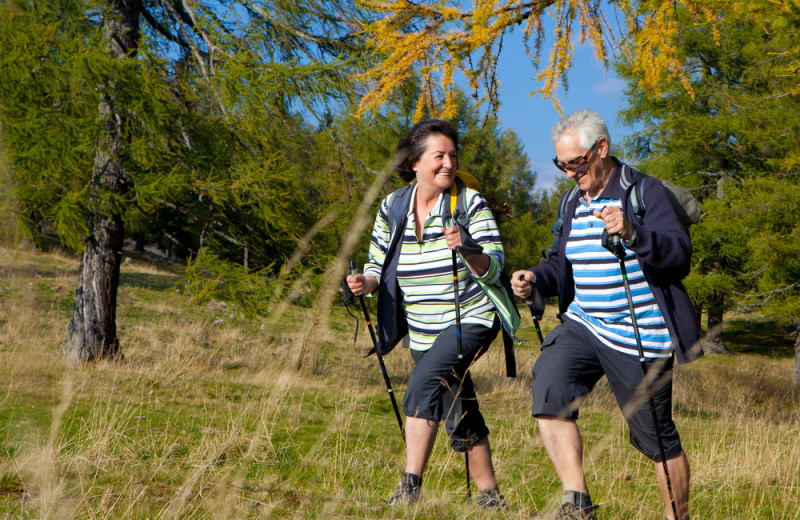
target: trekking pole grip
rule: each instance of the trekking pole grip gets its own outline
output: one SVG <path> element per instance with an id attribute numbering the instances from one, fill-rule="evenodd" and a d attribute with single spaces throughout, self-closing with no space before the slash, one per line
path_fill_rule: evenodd
<path id="1" fill-rule="evenodd" d="M 543 344 L 544 339 L 539 320 L 543 317 L 545 305 L 540 292 L 533 285 L 531 294 L 525 299 L 530 311 L 534 323 L 534 327 L 541 345 Z M 521 281 L 525 281 L 524 273 L 520 273 L 518 279 Z"/>
<path id="2" fill-rule="evenodd" d="M 625 249 L 622 243 L 620 235 L 616 234 L 610 235 L 607 229 L 604 229 L 601 238 L 601 245 L 619 260 L 624 260 L 626 254 Z"/>

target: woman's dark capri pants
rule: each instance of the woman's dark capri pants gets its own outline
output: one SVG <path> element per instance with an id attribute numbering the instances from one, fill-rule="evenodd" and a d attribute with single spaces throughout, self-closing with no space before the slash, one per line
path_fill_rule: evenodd
<path id="1" fill-rule="evenodd" d="M 619 352 L 606 346 L 584 325 L 565 316 L 562 326 L 557 326 L 545 339 L 541 353 L 533 368 L 532 399 L 532 416 L 552 416 L 577 420 L 580 401 L 590 392 L 604 373 L 620 407 L 627 414 L 626 419 L 630 429 L 630 441 L 633 446 L 649 458 L 657 462 L 661 461 L 656 434 L 646 394 L 641 390 L 642 372 L 638 356 Z M 646 359 L 648 370 L 654 366 L 662 366 L 653 392 L 653 396 L 666 458 L 671 459 L 683 452 L 680 438 L 672 418 L 672 358 Z M 631 399 L 637 399 L 640 403 L 634 411 L 625 409 Z"/>
<path id="2" fill-rule="evenodd" d="M 484 353 L 497 335 L 500 327 L 499 317 L 495 319 L 492 329 L 474 324 L 462 324 L 462 360 L 458 361 L 456 326 L 452 325 L 440 333 L 430 348 L 426 351 L 410 350 L 415 363 L 403 401 L 403 412 L 407 416 L 440 422 L 444 416 L 446 430 L 451 439 L 451 446 L 456 451 L 463 451 L 488 435 L 489 431 L 481 414 L 471 378 L 468 372 L 469 366 Z"/>

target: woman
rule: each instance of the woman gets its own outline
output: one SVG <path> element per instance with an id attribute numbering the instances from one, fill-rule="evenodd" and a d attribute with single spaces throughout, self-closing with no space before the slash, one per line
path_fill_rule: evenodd
<path id="1" fill-rule="evenodd" d="M 434 443 L 440 421 L 444 420 L 453 450 L 468 454 L 469 470 L 479 489 L 478 504 L 487 509 L 505 508 L 505 500 L 499 492 L 492 464 L 488 431 L 478 405 L 468 370 L 471 364 L 486 351 L 500 329 L 500 322 L 494 306 L 475 281 L 493 283 L 503 270 L 504 256 L 498 230 L 488 205 L 478 192 L 463 186 L 469 221 L 463 240 L 461 229 L 446 218 L 449 189 L 456 180 L 458 133 L 446 121 L 430 120 L 418 123 L 398 145 L 394 169 L 403 180 L 414 183 L 384 199 L 375 221 L 368 261 L 362 274 L 348 275 L 347 284 L 356 297 L 380 289 L 379 304 L 392 305 L 400 314 L 398 320 L 408 324 L 409 347 L 415 363 L 403 401 L 406 441 L 406 459 L 405 472 L 390 505 L 416 502 L 419 498 L 423 473 Z M 458 249 L 457 269 L 461 322 L 461 360 L 459 354 L 455 321 L 452 254 Z M 409 194 L 403 225 L 392 218 L 390 203 L 400 191 Z M 397 299 L 382 296 L 386 287 L 398 287 Z M 398 241 L 392 246 L 392 224 L 398 225 Z M 396 345 L 397 338 L 381 347 L 384 353 Z M 391 304 L 402 300 L 400 308 Z"/>

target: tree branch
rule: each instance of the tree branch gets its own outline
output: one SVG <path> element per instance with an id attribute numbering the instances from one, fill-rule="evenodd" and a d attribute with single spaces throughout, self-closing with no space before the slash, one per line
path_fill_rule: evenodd
<path id="1" fill-rule="evenodd" d="M 747 304 L 741 305 L 735 309 L 738 312 L 750 312 L 757 308 L 765 306 L 773 297 L 781 295 L 800 287 L 800 282 L 795 282 L 793 284 L 764 293 L 758 294 L 748 294 L 733 292 L 736 296 L 748 299 L 754 299 L 758 298 L 762 300 L 752 304 Z"/>
<path id="2" fill-rule="evenodd" d="M 181 47 L 187 50 L 191 50 L 191 44 L 187 42 L 179 36 L 174 35 L 157 20 L 154 17 L 144 5 L 141 5 L 140 13 L 148 24 L 155 30 L 170 41 L 177 44 Z"/>

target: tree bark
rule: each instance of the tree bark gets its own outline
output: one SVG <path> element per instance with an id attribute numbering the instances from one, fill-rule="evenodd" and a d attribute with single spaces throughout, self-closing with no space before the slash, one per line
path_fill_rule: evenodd
<path id="1" fill-rule="evenodd" d="M 87 217 L 88 234 L 84 241 L 84 248 L 71 316 L 63 348 L 66 358 L 76 362 L 85 362 L 97 359 L 121 359 L 122 355 L 116 329 L 116 308 L 124 230 L 121 207 L 118 198 L 127 191 L 126 177 L 121 160 L 125 145 L 124 138 L 125 109 L 117 104 L 119 84 L 112 77 L 104 87 L 103 97 L 98 108 L 98 123 L 100 127 L 89 189 L 89 211 Z M 139 23 L 141 0 L 108 0 L 101 8 L 106 40 L 112 57 L 119 60 L 134 59 L 140 38 Z"/>
<path id="2" fill-rule="evenodd" d="M 721 293 L 714 293 L 708 304 L 708 317 L 707 319 L 708 331 L 703 342 L 703 351 L 706 353 L 722 353 L 726 354 L 730 353 L 726 347 L 723 334 L 723 321 L 725 296 Z"/>
<path id="3" fill-rule="evenodd" d="M 794 370 L 792 378 L 791 384 L 796 387 L 800 387 L 800 324 L 795 324 L 795 359 Z"/>

